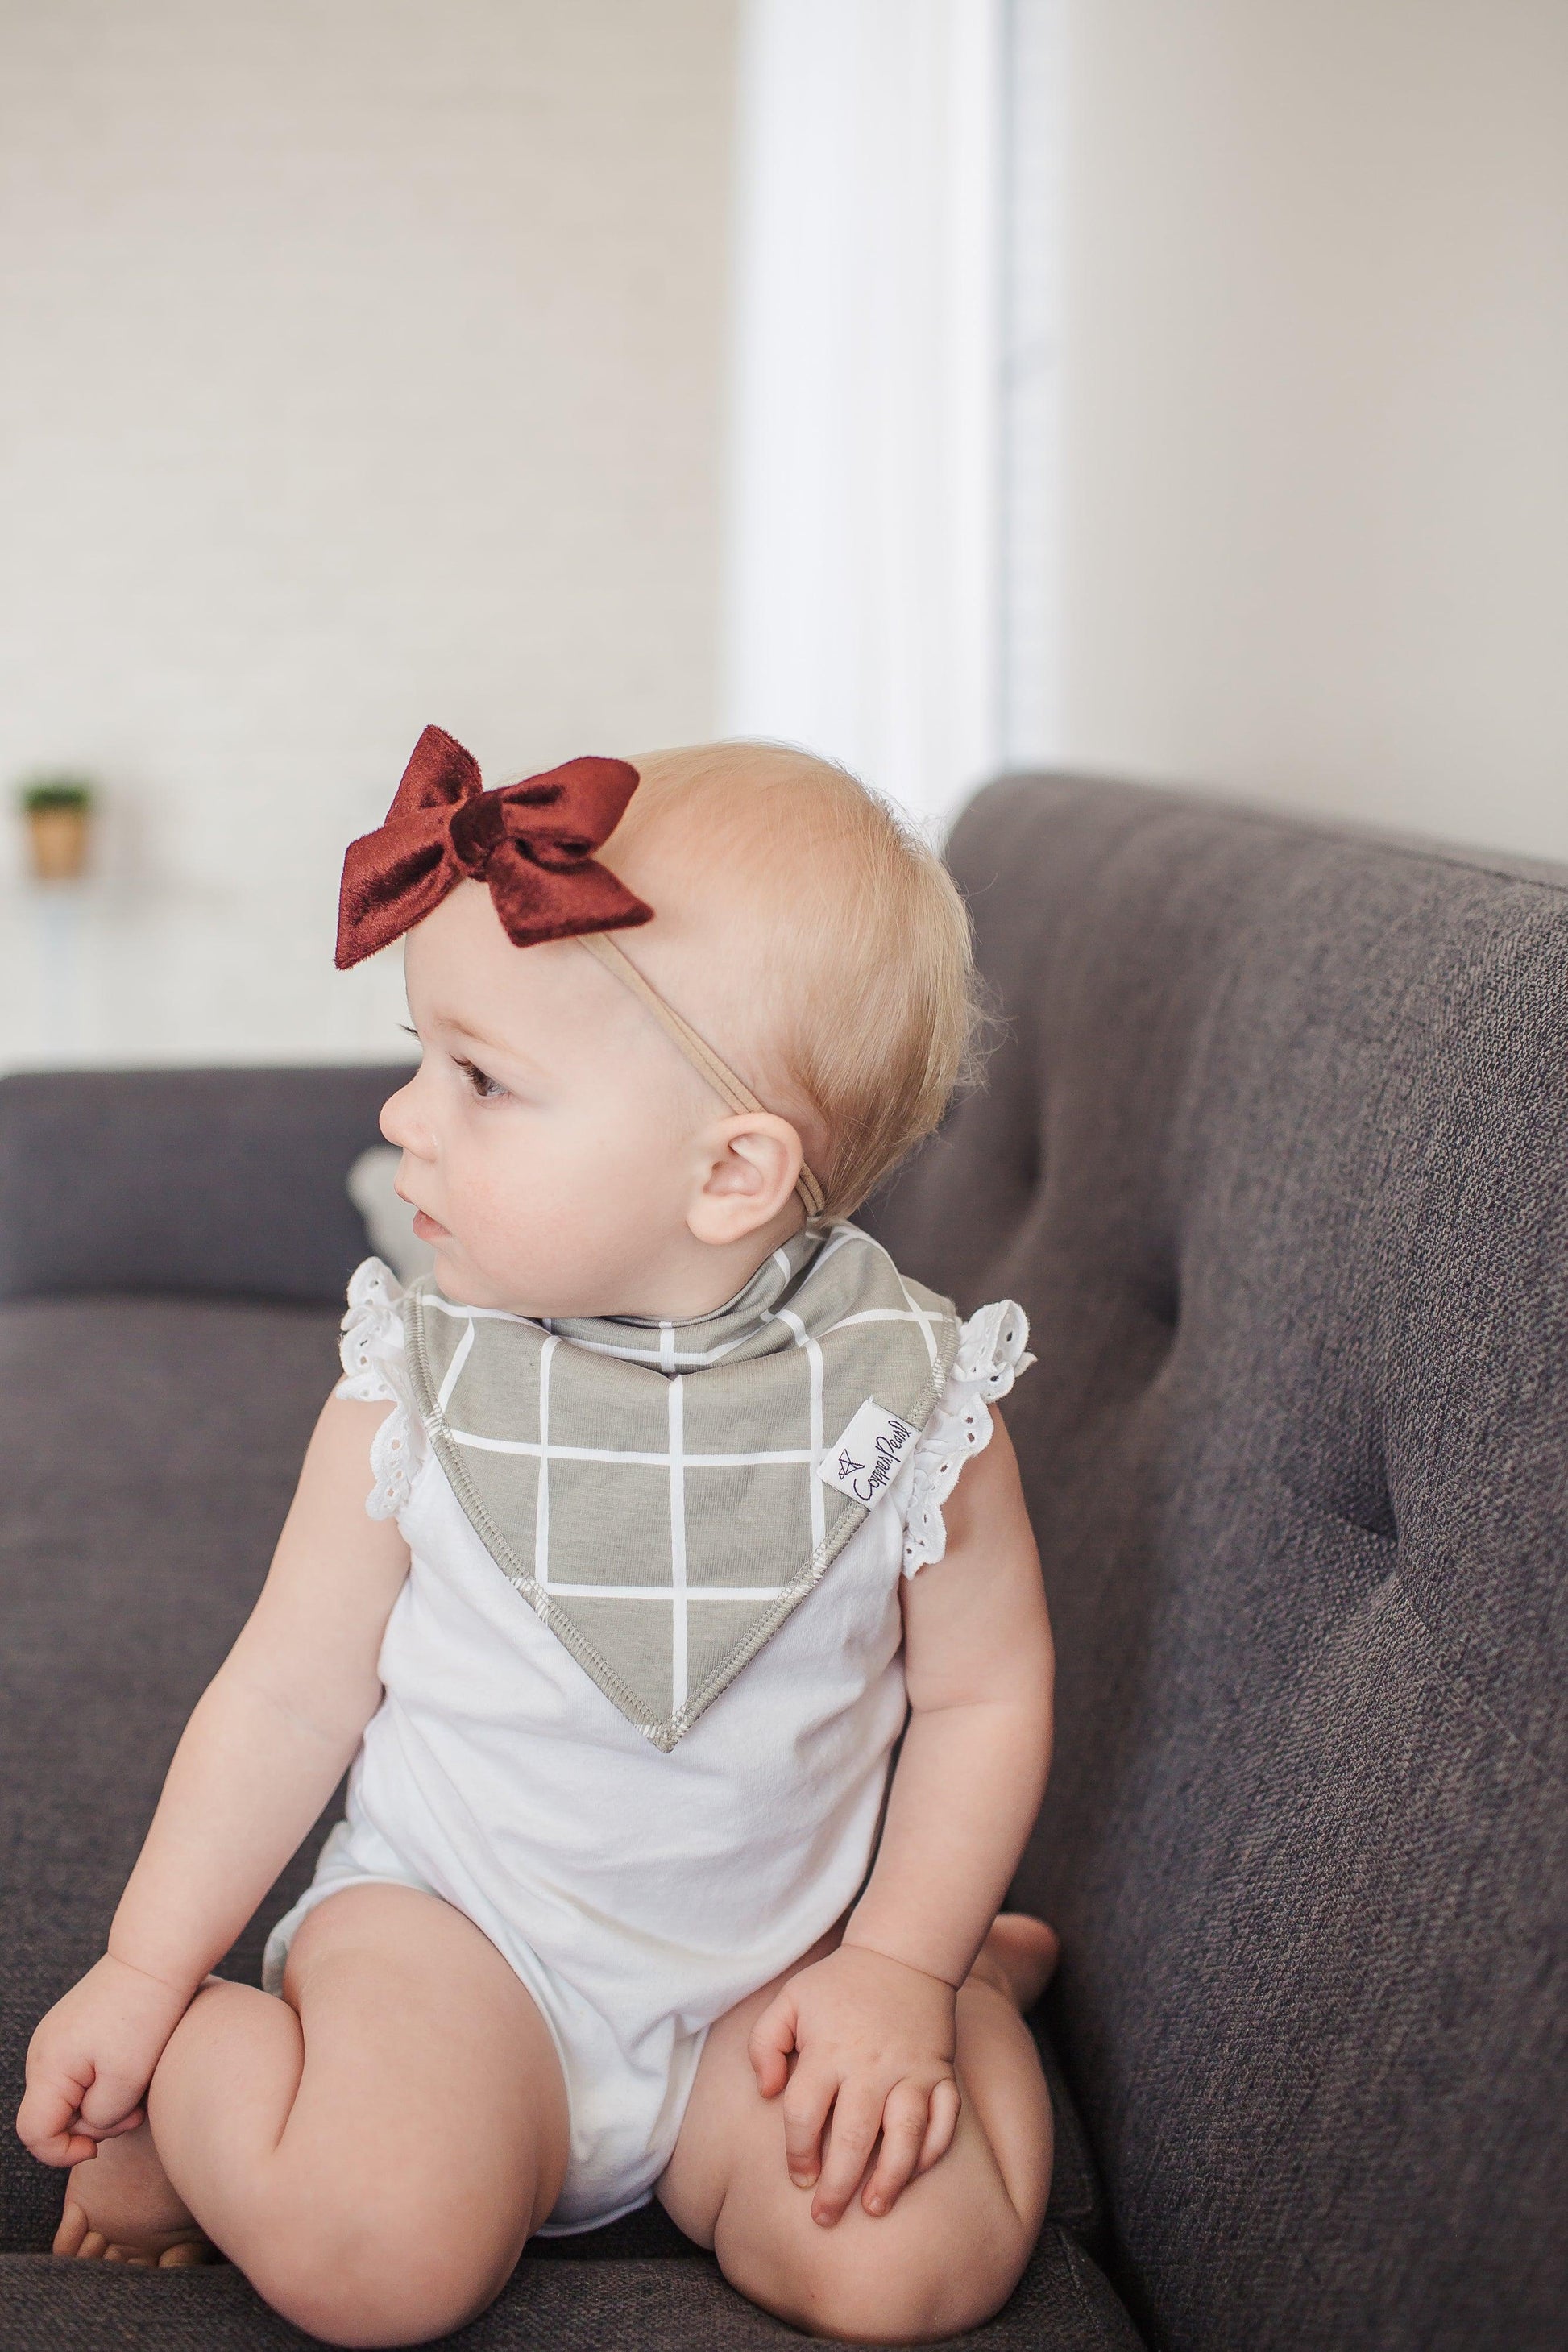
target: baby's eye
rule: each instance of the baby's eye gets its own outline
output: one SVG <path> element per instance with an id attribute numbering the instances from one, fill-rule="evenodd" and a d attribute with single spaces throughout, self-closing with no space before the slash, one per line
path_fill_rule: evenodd
<path id="1" fill-rule="evenodd" d="M 459 1059 L 458 1066 L 468 1076 L 474 1097 L 479 1100 L 493 1100 L 505 1094 L 506 1089 L 470 1061 Z"/>

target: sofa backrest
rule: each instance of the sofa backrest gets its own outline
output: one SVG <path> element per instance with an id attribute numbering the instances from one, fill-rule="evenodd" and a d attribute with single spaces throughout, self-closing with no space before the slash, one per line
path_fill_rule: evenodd
<path id="1" fill-rule="evenodd" d="M 988 1078 L 868 1213 L 909 1272 L 973 1306 L 1009 1294 L 1027 1308 L 1038 1360 L 1009 1402 L 1058 1637 L 1060 1726 L 1051 1790 L 1016 1893 L 1063 1931 L 1058 2023 L 1110 2187 L 1127 2289 L 1156 2340 L 1173 2347 L 1519 2351 L 1568 2341 L 1563 2180 L 1568 1574 L 1568 874 L 1330 831 L 1135 788 L 1027 777 L 994 785 L 969 808 L 951 847 L 1005 1028 Z"/>
<path id="2" fill-rule="evenodd" d="M 378 1109 L 410 1071 L 399 1066 L 32 1072 L 0 1078 L 0 1297 L 94 1292 L 209 1293 L 338 1303 L 367 1245 L 363 1223 L 344 1190 L 348 1171 L 361 1152 L 379 1140 Z"/>

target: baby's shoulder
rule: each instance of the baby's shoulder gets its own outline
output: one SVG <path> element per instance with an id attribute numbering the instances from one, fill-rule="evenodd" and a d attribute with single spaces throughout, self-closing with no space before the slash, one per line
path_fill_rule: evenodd
<path id="1" fill-rule="evenodd" d="M 384 1261 L 374 1255 L 360 1263 L 350 1280 L 339 1345 L 342 1373 L 332 1395 L 362 1402 L 389 1403 L 395 1408 L 377 1427 L 371 1443 L 370 1464 L 374 1482 L 366 1499 L 366 1510 L 374 1519 L 396 1517 L 410 1499 L 414 1482 L 430 1453 L 410 1381 L 404 1318 L 405 1286 Z"/>
<path id="2" fill-rule="evenodd" d="M 904 1513 L 903 1574 L 910 1576 L 944 1558 L 947 1539 L 942 1510 L 968 1461 L 990 1444 L 995 1426 L 990 1407 L 1009 1393 L 1017 1377 L 1037 1360 L 1027 1352 L 1028 1320 L 1018 1303 L 1005 1299 L 985 1304 L 960 1326 L 957 1350 L 938 1402 L 913 1451 Z"/>
<path id="3" fill-rule="evenodd" d="M 397 1399 L 386 1373 L 390 1362 L 406 1359 L 402 1311 L 405 1288 L 390 1267 L 374 1255 L 362 1262 L 352 1276 L 347 1288 L 347 1307 L 341 1325 L 340 1354 L 344 1372 L 334 1393 L 370 1402 Z"/>

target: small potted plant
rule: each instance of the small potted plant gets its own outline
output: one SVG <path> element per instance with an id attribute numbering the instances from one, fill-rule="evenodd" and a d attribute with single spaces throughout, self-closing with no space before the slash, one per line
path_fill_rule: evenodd
<path id="1" fill-rule="evenodd" d="M 67 773 L 37 776 L 21 789 L 20 800 L 28 828 L 33 873 L 37 880 L 50 882 L 79 878 L 85 869 L 91 814 L 95 802 L 94 785 L 85 778 Z"/>

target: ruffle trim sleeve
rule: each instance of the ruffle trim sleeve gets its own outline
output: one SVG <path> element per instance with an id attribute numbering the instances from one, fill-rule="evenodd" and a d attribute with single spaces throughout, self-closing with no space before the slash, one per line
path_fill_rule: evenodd
<path id="1" fill-rule="evenodd" d="M 344 1374 L 332 1394 L 362 1402 L 391 1402 L 395 1408 L 376 1428 L 370 1446 L 370 1464 L 374 1482 L 366 1499 L 366 1513 L 374 1519 L 394 1518 L 409 1500 L 413 1481 L 426 1456 L 427 1445 L 408 1376 L 401 1307 L 404 1287 L 384 1261 L 372 1255 L 360 1265 L 350 1280 L 340 1350 Z"/>
<path id="2" fill-rule="evenodd" d="M 942 1559 L 947 1547 L 942 1506 L 952 1492 L 967 1460 L 988 1445 L 994 1427 L 989 1406 L 1009 1393 L 1017 1376 L 1037 1360 L 1026 1349 L 1029 1323 L 1016 1302 L 1004 1300 L 983 1307 L 962 1328 L 958 1354 L 942 1396 L 911 1460 L 912 1477 L 903 1547 L 902 1571 L 906 1577 Z"/>

